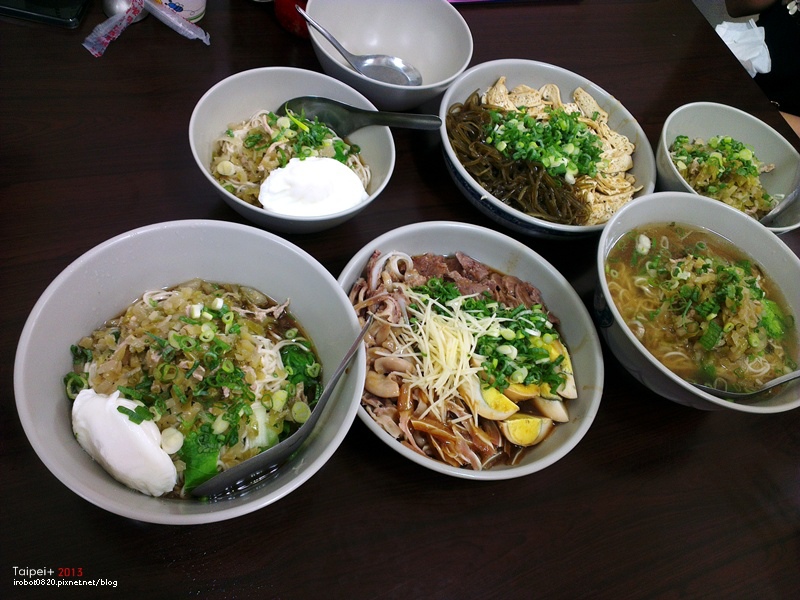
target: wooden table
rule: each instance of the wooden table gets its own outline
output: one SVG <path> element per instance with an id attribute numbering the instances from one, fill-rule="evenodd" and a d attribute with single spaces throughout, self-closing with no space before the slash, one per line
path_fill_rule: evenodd
<path id="1" fill-rule="evenodd" d="M 597 420 L 579 446 L 553 466 L 523 479 L 485 483 L 447 478 L 405 460 L 382 443 L 357 419 L 339 450 L 323 469 L 290 496 L 248 516 L 210 525 L 174 527 L 136 523 L 99 509 L 74 494 L 51 475 L 29 446 L 15 411 L 12 386 L 14 351 L 26 317 L 42 291 L 71 261 L 102 241 L 133 228 L 165 220 L 199 218 L 240 221 L 197 172 L 187 141 L 188 119 L 197 100 L 214 83 L 235 72 L 274 64 L 320 70 L 308 41 L 291 36 L 276 24 L 271 4 L 239 0 L 215 0 L 200 24 L 211 36 L 210 47 L 181 37 L 152 17 L 129 27 L 101 58 L 93 58 L 80 43 L 103 18 L 99 1 L 75 31 L 5 18 L 0 19 L 0 271 L 2 275 L 0 465 L 5 484 L 2 529 L 2 586 L 15 597 L 312 598 L 800 598 L 800 411 L 771 416 L 691 410 L 660 398 L 636 382 L 606 352 L 606 388 Z M 568 0 L 547 2 L 459 5 L 474 34 L 474 63 L 509 57 L 537 59 L 576 71 L 615 94 L 640 121 L 654 146 L 666 115 L 683 103 L 702 100 L 732 104 L 766 121 L 800 147 L 800 142 L 689 0 Z M 419 132 L 396 131 L 397 163 L 393 179 L 381 197 L 354 220 L 323 234 L 287 236 L 337 275 L 353 253 L 379 234 L 407 223 L 443 219 L 477 223 L 496 229 L 463 199 L 445 173 L 439 147 Z M 596 240 L 568 244 L 520 238 L 560 268 L 588 301 Z M 63 589 L 11 586 L 19 578 L 13 568 L 82 569 L 84 580 L 103 579 L 118 587 Z M 800 232 L 782 238 L 800 253 Z"/>

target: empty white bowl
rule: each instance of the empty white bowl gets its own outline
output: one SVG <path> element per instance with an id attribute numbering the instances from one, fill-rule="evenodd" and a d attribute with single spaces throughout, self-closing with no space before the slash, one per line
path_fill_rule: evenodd
<path id="1" fill-rule="evenodd" d="M 446 0 L 308 0 L 306 12 L 353 54 L 384 54 L 398 57 L 416 67 L 422 75 L 422 86 L 409 86 L 386 83 L 369 78 L 355 71 L 332 45 L 314 27 L 309 27 L 310 37 L 315 52 L 324 72 L 346 83 L 363 94 L 380 110 L 393 111 L 405 111 L 437 99 L 454 79 L 464 71 L 472 58 L 473 42 L 470 30 L 460 13 Z"/>
<path id="2" fill-rule="evenodd" d="M 600 404 L 604 381 L 603 359 L 598 336 L 588 312 L 578 295 L 565 278 L 541 256 L 523 244 L 499 232 L 470 224 L 451 222 L 426 222 L 404 226 L 385 233 L 363 247 L 344 268 L 339 277 L 339 283 L 347 293 L 361 275 L 371 255 L 377 250 L 383 253 L 398 249 L 412 256 L 429 252 L 446 256 L 461 251 L 502 273 L 513 275 L 532 283 L 541 291 L 544 303 L 561 321 L 560 332 L 571 354 L 578 393 L 577 399 L 567 400 L 570 422 L 558 424 L 548 438 L 529 450 L 519 464 L 512 466 L 499 466 L 479 471 L 457 468 L 419 454 L 405 447 L 377 424 L 362 405 L 357 414 L 382 442 L 417 464 L 446 475 L 473 480 L 499 480 L 524 476 L 546 468 L 562 458 L 578 444 L 591 426 Z"/>
<path id="3" fill-rule="evenodd" d="M 319 216 L 292 216 L 271 212 L 243 201 L 223 188 L 213 176 L 210 169 L 214 140 L 223 134 L 230 124 L 247 120 L 260 110 L 277 111 L 284 101 L 301 96 L 321 96 L 344 102 L 363 109 L 375 110 L 375 106 L 359 93 L 345 84 L 327 75 L 307 70 L 287 67 L 265 67 L 237 73 L 217 83 L 201 97 L 194 109 L 189 122 L 189 141 L 192 153 L 200 171 L 226 203 L 248 220 L 263 228 L 286 233 L 310 233 L 332 228 L 352 218 L 377 198 L 389 182 L 395 163 L 395 145 L 388 127 L 370 127 L 359 130 L 348 136 L 348 141 L 360 146 L 363 159 L 370 169 L 372 176 L 368 189 L 369 197 L 358 205 L 336 213 Z"/>
<path id="4" fill-rule="evenodd" d="M 121 234 L 93 248 L 69 265 L 44 291 L 26 322 L 17 349 L 14 374 L 16 405 L 24 431 L 43 464 L 68 488 L 93 504 L 118 515 L 146 522 L 180 525 L 218 521 L 244 515 L 279 500 L 303 484 L 322 467 L 338 447 L 353 422 L 363 387 L 366 360 L 362 348 L 338 386 L 317 427 L 294 459 L 279 470 L 277 475 L 245 494 L 224 501 L 210 502 L 151 497 L 129 488 L 114 479 L 81 448 L 72 432 L 70 410 L 62 379 L 72 369 L 71 345 L 120 313 L 146 290 L 170 287 L 194 278 L 253 286 L 277 301 L 290 300 L 290 312 L 298 319 L 315 344 L 323 365 L 323 377 L 326 382 L 360 328 L 349 300 L 328 270 L 304 251 L 277 236 L 253 227 L 218 221 L 188 220 L 155 224 Z"/>
<path id="5" fill-rule="evenodd" d="M 594 305 L 600 330 L 616 358 L 640 382 L 658 395 L 683 405 L 705 410 L 730 410 L 752 413 L 775 413 L 789 410 L 800 406 L 800 396 L 796 383 L 789 385 L 774 396 L 750 403 L 736 403 L 721 399 L 698 389 L 668 369 L 646 349 L 625 323 L 611 296 L 605 277 L 605 265 L 608 254 L 618 239 L 629 231 L 651 224 L 672 222 L 710 231 L 725 238 L 763 268 L 764 272 L 777 284 L 788 304 L 789 315 L 800 316 L 800 259 L 776 236 L 755 220 L 734 208 L 715 200 L 684 192 L 658 192 L 642 198 L 622 208 L 608 223 L 600 237 L 596 260 L 598 281 Z"/>
<path id="6" fill-rule="evenodd" d="M 763 163 L 775 165 L 775 170 L 760 175 L 763 188 L 771 195 L 783 195 L 787 197 L 800 193 L 800 155 L 790 143 L 770 126 L 746 112 L 727 105 L 709 102 L 695 102 L 678 107 L 668 117 L 663 125 L 656 152 L 659 191 L 681 191 L 697 194 L 683 178 L 669 156 L 669 148 L 678 135 L 687 135 L 691 141 L 697 138 L 705 140 L 718 135 L 729 136 L 753 148 L 757 158 Z M 800 227 L 800 202 L 796 202 L 780 214 L 767 228 L 779 235 Z"/>
<path id="7" fill-rule="evenodd" d="M 571 101 L 572 93 L 577 87 L 581 87 L 595 98 L 600 105 L 609 115 L 609 126 L 615 131 L 626 136 L 636 147 L 633 157 L 634 166 L 630 171 L 643 188 L 633 199 L 655 190 L 656 168 L 651 146 L 643 130 L 634 117 L 617 99 L 595 84 L 580 75 L 550 64 L 524 59 L 501 59 L 480 64 L 470 68 L 453 83 L 444 94 L 439 112 L 442 122 L 440 133 L 447 169 L 458 188 L 472 204 L 494 221 L 516 232 L 539 238 L 562 239 L 585 237 L 598 234 L 603 229 L 604 224 L 580 226 L 553 223 L 529 215 L 503 202 L 482 188 L 463 166 L 453 150 L 447 134 L 446 119 L 449 109 L 453 104 L 465 102 L 474 91 L 484 92 L 502 76 L 507 78 L 506 85 L 509 90 L 523 84 L 537 89 L 546 84 L 551 83 L 558 85 L 564 102 Z"/>

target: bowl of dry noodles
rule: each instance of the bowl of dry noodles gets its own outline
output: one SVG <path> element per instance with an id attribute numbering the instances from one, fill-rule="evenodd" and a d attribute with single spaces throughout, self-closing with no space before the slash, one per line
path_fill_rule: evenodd
<path id="1" fill-rule="evenodd" d="M 354 217 L 378 197 L 390 180 L 395 165 L 395 147 L 389 127 L 362 128 L 343 138 L 325 124 L 301 114 L 281 114 L 283 103 L 296 97 L 315 96 L 333 99 L 362 109 L 376 110 L 374 105 L 355 89 L 325 74 L 293 67 L 264 67 L 236 73 L 215 84 L 199 100 L 192 113 L 189 124 L 189 144 L 197 166 L 222 199 L 239 214 L 260 227 L 284 233 L 310 233 L 332 228 Z"/>
<path id="2" fill-rule="evenodd" d="M 716 388 L 722 392 L 753 392 L 779 376 L 799 368 L 797 317 L 800 312 L 800 260 L 790 248 L 764 226 L 736 208 L 716 200 L 684 192 L 657 192 L 631 203 L 612 217 L 600 237 L 597 255 L 598 284 L 594 305 L 597 323 L 614 356 L 640 382 L 656 394 L 680 404 L 704 410 L 731 410 L 750 413 L 780 413 L 800 406 L 797 382 L 785 384 L 746 401 L 715 396 L 693 386 L 693 382 Z"/>
<path id="3" fill-rule="evenodd" d="M 466 479 L 493 480 L 521 477 L 548 467 L 573 450 L 590 428 L 599 406 L 604 382 L 603 359 L 596 330 L 578 294 L 554 267 L 525 245 L 497 231 L 464 223 L 426 222 L 393 229 L 364 246 L 343 269 L 338 279 L 362 322 L 369 312 L 376 316 L 366 338 L 368 370 L 358 415 L 382 442 L 413 462 L 443 474 Z"/>
<path id="4" fill-rule="evenodd" d="M 759 119 L 735 107 L 711 102 L 694 102 L 677 107 L 665 120 L 656 149 L 656 158 L 659 190 L 688 192 L 712 198 L 736 208 L 760 221 L 781 204 L 795 202 L 764 222 L 773 233 L 781 235 L 800 228 L 800 203 L 794 201 L 794 196 L 800 194 L 800 154 L 781 134 Z"/>
<path id="5" fill-rule="evenodd" d="M 245 491 L 216 501 L 192 496 L 189 488 L 281 441 L 304 423 L 346 348 L 358 334 L 358 322 L 346 295 L 326 268 L 307 253 L 278 236 L 255 227 L 219 221 L 189 220 L 154 224 L 123 233 L 96 246 L 67 266 L 42 294 L 26 322 L 17 349 L 14 376 L 16 406 L 28 440 L 46 467 L 74 493 L 106 511 L 139 521 L 173 525 L 209 523 L 245 515 L 285 497 L 313 476 L 334 453 L 354 421 L 363 386 L 366 360 L 362 349 L 344 376 L 310 436 L 290 461 Z"/>
<path id="6" fill-rule="evenodd" d="M 598 234 L 612 214 L 632 200 L 655 190 L 656 168 L 652 148 L 643 130 L 634 117 L 614 96 L 580 75 L 550 64 L 520 59 L 502 59 L 477 65 L 467 70 L 452 84 L 443 97 L 439 113 L 443 123 L 440 130 L 446 165 L 459 190 L 485 215 L 516 232 L 549 239 L 567 239 Z"/>

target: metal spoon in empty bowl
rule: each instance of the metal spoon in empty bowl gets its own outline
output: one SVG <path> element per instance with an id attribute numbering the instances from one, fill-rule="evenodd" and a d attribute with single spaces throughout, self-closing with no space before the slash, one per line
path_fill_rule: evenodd
<path id="1" fill-rule="evenodd" d="M 429 115 L 406 113 L 397 113 L 362 109 L 330 99 L 313 96 L 304 96 L 291 99 L 284 103 L 278 110 L 277 114 L 285 114 L 286 110 L 312 120 L 316 117 L 321 122 L 329 126 L 337 135 L 344 137 L 356 130 L 371 125 L 376 125 L 428 130 L 438 130 L 441 125 L 441 119 L 435 115 Z"/>
<path id="2" fill-rule="evenodd" d="M 796 370 L 767 382 L 764 386 L 757 390 L 746 392 L 732 392 L 711 387 L 696 383 L 692 383 L 695 387 L 712 395 L 720 398 L 734 400 L 748 400 L 753 399 L 780 385 L 796 379 L 800 379 L 800 370 Z"/>
<path id="3" fill-rule="evenodd" d="M 324 36 L 357 72 L 367 77 L 390 84 L 410 86 L 418 86 L 422 84 L 422 77 L 419 71 L 412 65 L 405 62 L 400 58 L 381 54 L 357 55 L 353 54 L 344 48 L 332 35 L 305 12 L 300 6 L 296 4 L 296 9 L 307 22 Z"/>
<path id="4" fill-rule="evenodd" d="M 196 497 L 215 497 L 243 491 L 267 477 L 285 463 L 310 435 L 334 390 L 338 381 L 357 351 L 373 320 L 371 313 L 359 334 L 332 375 L 307 421 L 286 439 L 257 455 L 243 461 L 237 465 L 221 472 L 191 490 L 191 494 Z"/>

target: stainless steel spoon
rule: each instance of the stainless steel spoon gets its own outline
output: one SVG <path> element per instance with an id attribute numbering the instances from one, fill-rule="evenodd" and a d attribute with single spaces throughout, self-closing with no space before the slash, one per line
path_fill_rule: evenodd
<path id="1" fill-rule="evenodd" d="M 344 48 L 331 34 L 304 11 L 300 6 L 296 4 L 296 9 L 307 22 L 326 38 L 357 72 L 369 78 L 396 85 L 417 86 L 422 85 L 422 76 L 416 68 L 397 57 L 379 54 L 361 55 L 355 55 Z"/>
<path id="2" fill-rule="evenodd" d="M 257 455 L 246 460 L 231 468 L 221 472 L 191 490 L 192 496 L 213 498 L 243 491 L 266 478 L 286 462 L 308 437 L 312 432 L 336 386 L 337 382 L 356 353 L 373 320 L 371 313 L 359 334 L 332 375 L 311 414 L 308 420 L 294 432 L 291 436 Z"/>
<path id="3" fill-rule="evenodd" d="M 796 379 L 800 379 L 800 370 L 796 370 L 767 382 L 764 386 L 757 390 L 749 392 L 734 392 L 722 390 L 696 383 L 691 383 L 696 387 L 710 394 L 724 399 L 739 400 L 747 400 L 752 399 L 779 385 L 783 384 Z"/>
<path id="4" fill-rule="evenodd" d="M 375 125 L 428 130 L 438 130 L 441 126 L 441 119 L 435 115 L 388 112 L 362 109 L 330 99 L 313 96 L 304 96 L 291 99 L 284 103 L 278 110 L 278 114 L 285 114 L 287 109 L 296 114 L 302 114 L 307 118 L 312 120 L 316 117 L 331 128 L 337 135 L 344 137 L 356 130 L 371 125 Z"/>
<path id="5" fill-rule="evenodd" d="M 781 214 L 800 198 L 800 187 L 799 187 L 781 201 L 768 213 L 760 219 L 760 222 L 767 227 L 772 226 L 777 217 Z"/>

